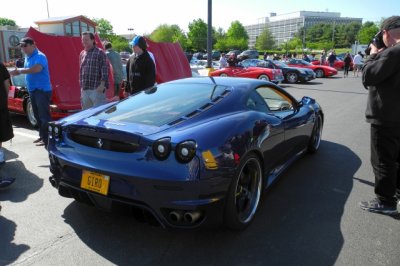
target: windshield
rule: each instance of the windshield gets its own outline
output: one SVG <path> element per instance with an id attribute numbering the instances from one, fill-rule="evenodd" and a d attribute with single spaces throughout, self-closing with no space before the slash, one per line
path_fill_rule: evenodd
<path id="1" fill-rule="evenodd" d="M 312 64 L 304 60 L 299 60 L 301 64 L 306 65 L 312 65 Z"/>
<path id="2" fill-rule="evenodd" d="M 17 87 L 26 87 L 25 74 L 19 74 L 21 75 L 13 76 L 11 77 L 12 81 L 12 85 L 16 86 Z"/>
<path id="3" fill-rule="evenodd" d="M 222 86 L 218 86 L 211 84 L 198 84 L 192 83 L 170 84 L 166 83 L 139 93 L 117 104 L 97 115 L 96 118 L 112 121 L 118 121 L 130 123 L 137 123 L 155 126 L 160 126 L 169 123 L 189 114 L 194 111 L 200 108 L 222 94 L 227 87 Z"/>
<path id="4" fill-rule="evenodd" d="M 288 65 L 282 62 L 277 60 L 273 60 L 273 63 L 281 68 L 285 68 L 289 66 Z"/>

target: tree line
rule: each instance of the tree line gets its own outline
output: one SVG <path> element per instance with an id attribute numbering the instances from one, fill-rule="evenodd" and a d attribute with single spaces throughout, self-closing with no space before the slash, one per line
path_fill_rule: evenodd
<path id="1" fill-rule="evenodd" d="M 369 21 L 362 24 L 355 22 L 344 24 L 334 25 L 336 24 L 319 23 L 307 28 L 301 28 L 292 39 L 278 46 L 267 26 L 257 38 L 254 48 L 260 51 L 275 50 L 293 50 L 301 48 L 318 49 L 347 48 L 356 42 L 367 45 L 379 29 L 380 22 L 371 22 Z M 145 36 L 156 42 L 179 42 L 184 50 L 203 51 L 207 50 L 207 23 L 200 19 L 196 19 L 188 24 L 189 31 L 185 32 L 177 25 L 162 24 Z M 232 49 L 243 50 L 248 49 L 249 37 L 242 23 L 236 20 L 232 22 L 226 33 L 222 28 L 212 28 L 213 49 L 223 51 L 234 50 Z M 92 20 L 97 23 L 97 31 L 101 39 L 105 39 L 111 41 L 115 50 L 120 51 L 131 51 L 127 40 L 113 32 L 113 27 L 109 21 L 103 18 L 93 18 Z M 7 18 L 0 18 L 0 25 L 9 25 L 16 26 L 15 21 Z"/>

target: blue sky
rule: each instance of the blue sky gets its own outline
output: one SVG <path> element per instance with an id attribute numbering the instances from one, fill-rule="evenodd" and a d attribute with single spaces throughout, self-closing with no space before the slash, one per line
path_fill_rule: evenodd
<path id="1" fill-rule="evenodd" d="M 200 18 L 207 22 L 207 10 L 208 0 L 158 0 L 136 1 L 117 0 L 109 1 L 73 0 L 47 0 L 51 17 L 78 15 L 84 15 L 90 18 L 104 18 L 111 22 L 116 33 L 129 33 L 128 28 L 134 28 L 135 34 L 151 33 L 159 24 L 176 24 L 186 31 L 189 23 L 196 19 Z M 365 0 L 309 0 L 305 1 L 283 0 L 212 0 L 213 9 L 212 24 L 216 28 L 220 27 L 227 31 L 232 21 L 239 20 L 243 25 L 256 24 L 258 19 L 267 16 L 273 11 L 279 15 L 303 10 L 308 11 L 319 11 L 340 12 L 342 17 L 351 17 L 364 18 L 363 22 L 368 21 L 380 21 L 382 17 L 388 17 L 392 15 L 400 15 L 400 2 L 396 0 L 369 1 Z M 34 22 L 42 19 L 47 18 L 46 0 L 24 0 L 12 1 L 8 0 L 1 3 L 0 16 L 15 20 L 20 27 L 35 26 Z"/>

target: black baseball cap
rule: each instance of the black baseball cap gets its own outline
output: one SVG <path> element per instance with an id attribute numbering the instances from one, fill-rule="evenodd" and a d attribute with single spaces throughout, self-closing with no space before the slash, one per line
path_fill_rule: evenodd
<path id="1" fill-rule="evenodd" d="M 381 30 L 387 30 L 385 31 L 391 30 L 396 28 L 400 28 L 400 16 L 391 16 L 383 21 L 381 25 Z"/>
<path id="2" fill-rule="evenodd" d="M 34 44 L 34 40 L 32 38 L 28 37 L 25 37 L 21 39 L 19 43 L 20 45 L 23 44 L 27 44 L 32 45 Z"/>

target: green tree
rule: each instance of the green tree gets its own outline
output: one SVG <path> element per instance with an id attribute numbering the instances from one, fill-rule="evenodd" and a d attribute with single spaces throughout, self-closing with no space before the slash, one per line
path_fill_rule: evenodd
<path id="1" fill-rule="evenodd" d="M 357 39 L 357 35 L 362 25 L 356 22 L 353 22 L 348 24 L 338 24 L 319 23 L 311 26 L 305 30 L 306 35 L 305 40 L 308 48 L 317 49 L 329 49 L 334 47 L 339 48 L 349 47 Z M 298 37 L 302 38 L 304 29 L 301 29 L 297 34 Z M 330 47 L 326 47 L 327 45 L 331 45 Z"/>
<path id="2" fill-rule="evenodd" d="M 158 42 L 179 42 L 181 46 L 184 50 L 187 48 L 187 38 L 185 34 L 181 28 L 177 25 L 171 25 L 163 24 L 159 26 L 158 26 L 149 36 L 151 40 Z"/>
<path id="3" fill-rule="evenodd" d="M 126 51 L 131 53 L 132 51 L 129 44 L 129 41 L 123 37 L 116 35 L 108 35 L 106 40 L 110 41 L 112 45 L 113 50 L 120 52 L 122 51 Z"/>
<path id="4" fill-rule="evenodd" d="M 0 16 L 0 26 L 17 26 L 15 21 L 11 19 L 5 18 L 1 18 Z"/>
<path id="5" fill-rule="evenodd" d="M 197 51 L 205 51 L 207 48 L 207 24 L 201 19 L 196 19 L 198 20 L 193 20 L 188 26 L 189 31 L 188 34 L 188 46 L 193 49 Z"/>
<path id="6" fill-rule="evenodd" d="M 285 50 L 287 47 L 287 50 L 296 50 L 301 48 L 302 46 L 302 40 L 300 38 L 296 37 L 294 37 L 285 44 Z"/>
<path id="7" fill-rule="evenodd" d="M 113 28 L 113 27 L 109 21 L 103 18 L 98 19 L 96 18 L 91 19 L 97 24 L 96 30 L 99 35 L 101 39 L 107 39 L 109 35 L 114 35 Z"/>
<path id="8" fill-rule="evenodd" d="M 226 43 L 227 47 L 230 47 L 227 49 L 236 49 L 243 50 L 248 48 L 248 41 L 249 37 L 243 25 L 238 21 L 233 21 L 227 31 L 226 36 Z"/>
<path id="9" fill-rule="evenodd" d="M 238 21 L 233 21 L 230 26 L 226 34 L 228 38 L 237 39 L 243 39 L 248 40 L 249 38 L 249 37 L 243 25 Z"/>
<path id="10" fill-rule="evenodd" d="M 256 40 L 255 47 L 258 50 L 270 50 L 274 48 L 275 48 L 275 41 L 268 27 L 265 27 L 265 28 Z"/>
<path id="11" fill-rule="evenodd" d="M 225 51 L 229 49 L 229 48 L 227 45 L 227 36 L 225 32 L 222 28 L 218 28 L 214 33 L 214 38 L 215 44 L 213 45 L 214 49 L 221 51 Z"/>
<path id="12" fill-rule="evenodd" d="M 373 37 L 379 30 L 378 26 L 373 22 L 367 21 L 362 26 L 357 36 L 358 40 L 360 44 L 369 44 L 369 43 Z"/>
<path id="13" fill-rule="evenodd" d="M 217 42 L 219 39 L 223 39 L 227 37 L 227 35 L 223 29 L 224 28 L 219 27 L 216 31 L 214 29 L 214 37 Z"/>

